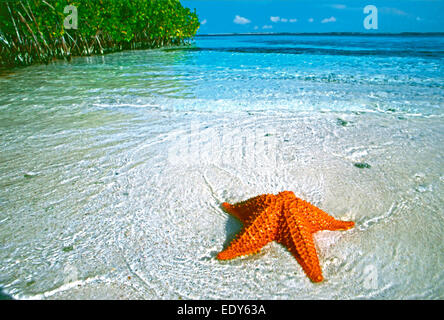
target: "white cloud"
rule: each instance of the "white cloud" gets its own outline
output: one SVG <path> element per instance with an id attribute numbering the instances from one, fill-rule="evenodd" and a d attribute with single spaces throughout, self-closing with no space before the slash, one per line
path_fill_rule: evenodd
<path id="1" fill-rule="evenodd" d="M 339 9 L 345 9 L 346 7 L 346 5 L 340 4 L 335 4 L 331 5 L 332 8 Z"/>
<path id="2" fill-rule="evenodd" d="M 381 13 L 392 14 L 392 15 L 403 16 L 407 16 L 409 15 L 405 12 L 396 8 L 384 7 L 380 8 L 378 8 Z"/>
<path id="3" fill-rule="evenodd" d="M 207 20 L 205 19 L 199 23 L 202 25 L 205 25 L 207 22 Z"/>
<path id="4" fill-rule="evenodd" d="M 293 18 L 295 19 L 282 18 L 278 16 L 270 16 L 270 20 L 275 23 L 280 22 L 285 23 L 289 22 L 293 23 L 297 21 L 297 19 Z"/>
<path id="5" fill-rule="evenodd" d="M 309 22 L 311 23 L 315 20 L 313 18 L 309 18 L 308 21 Z"/>
<path id="6" fill-rule="evenodd" d="M 321 22 L 321 23 L 325 23 L 336 22 L 336 18 L 332 16 L 333 17 L 323 19 Z"/>
<path id="7" fill-rule="evenodd" d="M 271 29 L 274 27 L 271 25 L 265 25 L 261 28 L 264 29 Z"/>
<path id="8" fill-rule="evenodd" d="M 259 27 L 258 26 L 254 26 L 254 30 L 257 30 Z"/>
<path id="9" fill-rule="evenodd" d="M 249 19 L 242 17 L 238 15 L 236 15 L 234 20 L 232 21 L 236 24 L 247 24 L 251 22 Z"/>
<path id="10" fill-rule="evenodd" d="M 280 21 L 280 17 L 278 16 L 271 16 L 270 19 L 272 22 L 279 22 Z"/>

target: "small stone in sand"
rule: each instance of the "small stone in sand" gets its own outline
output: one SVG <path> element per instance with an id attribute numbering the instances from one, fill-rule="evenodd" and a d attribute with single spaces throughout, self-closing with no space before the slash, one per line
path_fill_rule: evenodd
<path id="1" fill-rule="evenodd" d="M 348 121 L 346 121 L 340 118 L 337 118 L 337 124 L 341 126 L 346 126 L 348 125 Z"/>
<path id="2" fill-rule="evenodd" d="M 371 168 L 371 165 L 367 163 L 355 163 L 354 166 L 361 169 L 366 168 Z"/>
<path id="3" fill-rule="evenodd" d="M 64 253 L 65 252 L 69 252 L 73 250 L 73 246 L 69 246 L 65 247 L 62 249 Z"/>

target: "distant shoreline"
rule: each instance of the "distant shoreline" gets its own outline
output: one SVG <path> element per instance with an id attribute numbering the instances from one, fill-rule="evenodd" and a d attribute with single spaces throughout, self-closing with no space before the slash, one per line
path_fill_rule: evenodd
<path id="1" fill-rule="evenodd" d="M 291 35 L 302 36 L 430 36 L 434 37 L 439 36 L 444 36 L 444 32 L 412 32 L 390 33 L 382 33 L 350 32 L 338 32 L 316 33 L 299 33 L 283 32 L 277 33 L 269 32 L 265 33 L 257 32 L 257 33 L 254 32 L 250 33 L 224 33 L 202 34 L 196 34 L 195 37 L 201 37 L 224 36 L 250 36 L 254 35 L 281 36 Z"/>

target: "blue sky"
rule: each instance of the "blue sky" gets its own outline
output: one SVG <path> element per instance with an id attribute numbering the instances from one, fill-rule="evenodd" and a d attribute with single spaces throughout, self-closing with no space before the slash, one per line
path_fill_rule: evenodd
<path id="1" fill-rule="evenodd" d="M 411 32 L 444 32 L 444 0 L 368 0 L 364 1 L 358 0 L 317 0 L 181 0 L 182 4 L 192 9 L 196 8 L 201 24 L 198 34 L 219 33 L 275 32 Z M 365 16 L 363 10 L 366 5 L 374 5 L 378 11 L 378 30 L 366 30 L 363 23 Z"/>

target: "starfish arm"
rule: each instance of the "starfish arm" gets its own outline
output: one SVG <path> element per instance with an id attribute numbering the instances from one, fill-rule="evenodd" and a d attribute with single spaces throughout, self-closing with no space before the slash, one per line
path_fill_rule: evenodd
<path id="1" fill-rule="evenodd" d="M 285 213 L 285 220 L 279 241 L 281 243 L 287 247 L 302 267 L 307 276 L 314 282 L 319 282 L 323 280 L 322 272 L 320 266 L 310 226 L 308 222 L 302 216 L 297 214 L 294 209 L 292 209 Z"/>
<path id="2" fill-rule="evenodd" d="M 278 215 L 274 207 L 275 206 L 269 206 L 254 218 L 252 222 L 244 228 L 244 229 L 236 239 L 232 241 L 228 247 L 217 255 L 217 259 L 222 260 L 227 260 L 246 255 L 253 254 L 259 252 L 261 248 L 271 241 L 275 239 L 279 223 Z"/>
<path id="3" fill-rule="evenodd" d="M 323 280 L 322 272 L 312 234 L 321 230 L 345 230 L 353 227 L 355 222 L 338 220 L 311 204 L 295 196 L 294 192 L 284 191 L 276 195 L 264 194 L 235 204 L 221 203 L 224 210 L 237 218 L 244 223 L 244 228 L 228 247 L 217 255 L 217 259 L 222 260 L 232 259 L 239 256 L 247 255 L 259 252 L 263 246 L 274 240 L 286 246 L 299 263 L 308 277 L 314 282 L 319 282 Z"/>
<path id="4" fill-rule="evenodd" d="M 264 210 L 267 205 L 271 204 L 275 197 L 274 195 L 270 194 L 263 194 L 235 204 L 230 204 L 226 202 L 222 203 L 222 206 L 224 210 L 237 218 L 244 223 L 246 222 L 259 213 Z"/>
<path id="5" fill-rule="evenodd" d="M 346 230 L 354 227 L 354 221 L 345 221 L 337 220 L 333 217 L 327 213 L 313 205 L 303 200 L 299 199 L 296 210 L 302 213 L 310 223 L 312 229 L 312 233 L 323 230 L 329 230 L 333 231 L 340 230 Z"/>

